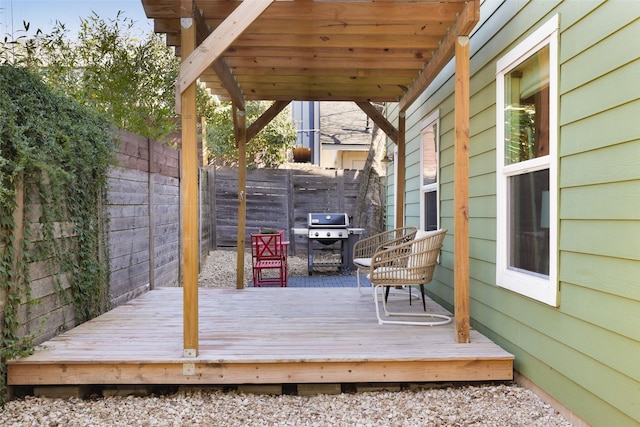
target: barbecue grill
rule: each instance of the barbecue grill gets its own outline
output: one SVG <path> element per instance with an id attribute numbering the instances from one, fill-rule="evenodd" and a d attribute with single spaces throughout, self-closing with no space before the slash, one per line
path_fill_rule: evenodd
<path id="1" fill-rule="evenodd" d="M 353 246 L 364 230 L 360 228 L 350 228 L 348 214 L 344 213 L 309 213 L 306 230 L 308 238 L 308 274 L 312 275 L 314 267 L 338 267 L 343 274 L 347 274 L 356 268 L 352 262 L 352 254 Z M 340 262 L 320 263 L 314 263 L 313 257 L 314 251 L 314 241 L 324 245 L 330 245 L 339 242 L 341 251 L 341 258 Z"/>

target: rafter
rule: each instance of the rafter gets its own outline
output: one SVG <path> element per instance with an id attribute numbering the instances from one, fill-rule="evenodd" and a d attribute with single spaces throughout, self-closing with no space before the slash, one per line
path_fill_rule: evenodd
<path id="1" fill-rule="evenodd" d="M 475 2 L 466 4 L 455 25 L 449 32 L 429 63 L 416 82 L 409 89 L 400 101 L 400 111 L 406 111 L 409 106 L 415 101 L 431 82 L 439 73 L 453 56 L 458 36 L 468 35 L 479 19 L 479 2 Z"/>
<path id="2" fill-rule="evenodd" d="M 248 127 L 246 137 L 248 142 L 255 136 L 283 110 L 289 105 L 290 101 L 276 101 L 257 119 Z"/>
<path id="3" fill-rule="evenodd" d="M 397 144 L 398 142 L 398 132 L 396 128 L 385 118 L 383 114 L 370 103 L 368 102 L 356 102 L 357 105 L 366 113 L 393 142 Z"/>
<path id="4" fill-rule="evenodd" d="M 221 57 L 216 58 L 211 65 L 211 66 L 217 75 L 219 80 L 231 99 L 243 110 L 245 102 L 240 86 L 237 83 L 230 69 Z M 202 10 L 197 8 L 195 2 L 193 5 L 193 16 L 196 27 L 197 41 L 197 45 L 201 45 L 211 33 L 211 28 L 206 22 Z"/>

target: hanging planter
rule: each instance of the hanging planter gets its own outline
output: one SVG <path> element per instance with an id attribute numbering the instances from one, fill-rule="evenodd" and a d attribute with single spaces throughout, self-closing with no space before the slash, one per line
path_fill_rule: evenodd
<path id="1" fill-rule="evenodd" d="M 311 149 L 309 148 L 299 147 L 293 149 L 293 156 L 294 162 L 299 163 L 311 162 Z"/>

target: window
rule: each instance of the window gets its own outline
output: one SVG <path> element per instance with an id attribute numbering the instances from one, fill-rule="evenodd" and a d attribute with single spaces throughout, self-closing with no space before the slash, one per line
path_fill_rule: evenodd
<path id="1" fill-rule="evenodd" d="M 555 16 L 501 59 L 497 63 L 497 233 L 496 280 L 498 285 L 551 305 L 557 305 L 557 209 L 556 205 L 557 185 L 557 47 L 558 17 Z"/>
<path id="2" fill-rule="evenodd" d="M 437 230 L 439 227 L 439 184 L 438 139 L 438 114 L 435 113 L 423 122 L 421 137 L 421 218 L 421 228 L 426 231 Z"/>

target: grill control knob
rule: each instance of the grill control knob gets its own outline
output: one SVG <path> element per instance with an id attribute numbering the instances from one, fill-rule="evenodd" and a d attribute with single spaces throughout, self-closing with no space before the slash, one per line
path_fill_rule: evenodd
<path id="1" fill-rule="evenodd" d="M 319 236 L 319 233 L 317 232 L 316 231 L 314 235 L 316 236 L 314 237 L 317 237 Z"/>
<path id="2" fill-rule="evenodd" d="M 339 237 L 342 237 L 343 235 L 342 231 L 341 230 L 338 234 Z"/>
<path id="3" fill-rule="evenodd" d="M 329 232 L 326 233 L 328 238 L 329 236 L 330 238 L 331 233 Z"/>

